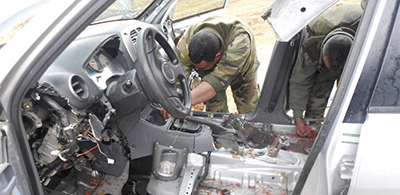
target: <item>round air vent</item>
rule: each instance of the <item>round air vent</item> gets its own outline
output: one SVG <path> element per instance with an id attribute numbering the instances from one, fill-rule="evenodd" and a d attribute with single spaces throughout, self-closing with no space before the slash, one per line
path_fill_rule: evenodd
<path id="1" fill-rule="evenodd" d="M 70 79 L 69 86 L 71 91 L 74 96 L 80 99 L 87 99 L 89 94 L 88 92 L 88 88 L 86 84 L 82 78 L 76 75 L 73 75 Z"/>

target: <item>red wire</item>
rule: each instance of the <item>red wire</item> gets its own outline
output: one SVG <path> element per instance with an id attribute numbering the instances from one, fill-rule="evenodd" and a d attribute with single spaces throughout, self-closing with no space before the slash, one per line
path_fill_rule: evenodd
<path id="1" fill-rule="evenodd" d="M 77 157 L 81 156 L 88 153 L 98 147 L 98 143 L 96 142 L 97 143 L 96 146 L 95 146 L 88 150 L 80 154 L 77 154 Z"/>

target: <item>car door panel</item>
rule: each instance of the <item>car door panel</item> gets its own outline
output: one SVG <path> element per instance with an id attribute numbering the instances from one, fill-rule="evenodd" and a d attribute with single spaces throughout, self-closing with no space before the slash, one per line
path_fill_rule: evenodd
<path id="1" fill-rule="evenodd" d="M 4 59 L 3 66 L 12 67 L 2 81 L 0 91 L 0 95 L 5 113 L 2 113 L 2 122 L 7 122 L 8 125 L 7 134 L 10 138 L 9 141 L 12 145 L 9 159 L 18 178 L 17 183 L 18 190 L 23 194 L 44 194 L 33 159 L 21 119 L 21 101 L 29 87 L 38 81 L 40 77 L 46 69 L 72 40 L 99 14 L 110 5 L 113 1 L 102 0 L 104 1 L 87 1 L 83 2 L 79 1 L 49 2 L 50 4 L 58 3 L 57 9 L 48 10 L 45 12 L 37 13 L 15 38 L 8 42 L 2 49 L 0 53 L 1 58 Z M 10 166 L 4 168 L 8 173 L 8 179 L 3 179 L 12 182 L 12 172 Z M 19 166 L 13 166 L 15 162 Z M 53 21 L 57 18 L 57 22 Z"/>

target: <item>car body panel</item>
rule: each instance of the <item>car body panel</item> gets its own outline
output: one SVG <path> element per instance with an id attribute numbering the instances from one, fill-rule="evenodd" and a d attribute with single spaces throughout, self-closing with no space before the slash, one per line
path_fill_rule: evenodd
<path id="1" fill-rule="evenodd" d="M 290 40 L 303 28 L 317 16 L 330 7 L 335 4 L 338 0 L 321 1 L 307 0 L 298 1 L 288 0 L 283 0 L 279 1 L 275 1 L 266 12 L 262 16 L 264 20 L 268 20 L 275 32 L 276 38 L 278 41 L 287 42 Z"/>
<path id="2" fill-rule="evenodd" d="M 366 161 L 359 162 L 361 158 L 375 158 L 373 152 L 360 152 L 361 146 L 366 143 L 371 146 L 379 142 L 371 137 L 363 137 L 364 131 L 372 133 L 369 127 L 373 124 L 382 128 L 391 129 L 389 122 L 368 117 L 374 108 L 371 103 L 375 87 L 375 83 L 379 81 L 378 74 L 382 74 L 384 65 L 384 57 L 388 51 L 386 50 L 389 38 L 396 39 L 391 32 L 395 19 L 393 12 L 397 13 L 398 5 L 398 1 L 374 1 L 370 0 L 367 6 L 356 36 L 356 40 L 347 62 L 346 68 L 344 71 L 333 103 L 322 127 L 320 132 L 326 132 L 326 139 L 325 141 L 319 137 L 314 145 L 314 149 L 307 160 L 311 164 L 303 170 L 306 174 L 301 175 L 300 183 L 293 192 L 305 194 L 311 193 L 334 194 L 341 193 L 358 194 L 362 194 L 370 189 L 374 189 L 360 183 L 353 177 L 357 174 L 359 164 Z M 387 189 L 386 193 L 390 194 L 394 193 L 393 189 L 397 189 L 398 185 L 392 184 L 391 188 L 387 186 L 381 190 Z M 388 115 L 382 110 L 383 115 L 387 116 L 387 120 L 396 120 L 397 115 Z M 386 185 L 383 180 L 379 181 L 375 180 L 374 186 Z M 363 178 L 370 181 L 373 177 L 372 174 Z M 375 134 L 380 134 L 379 130 L 375 128 Z M 370 88 L 363 88 L 367 83 L 367 81 Z M 397 177 L 397 173 L 393 171 L 393 177 Z M 322 147 L 319 153 L 318 150 L 316 146 Z M 306 178 L 304 187 L 301 184 Z M 357 117 L 350 116 L 351 114 L 358 115 Z M 373 174 L 380 174 L 378 170 Z M 356 106 L 362 109 L 355 110 Z M 306 169 L 310 169 L 309 175 Z M 351 164 L 350 168 L 345 166 Z M 376 75 L 371 77 L 368 75 Z M 368 89 L 363 91 L 360 89 Z M 313 159 L 316 159 L 314 164 Z"/>
<path id="3" fill-rule="evenodd" d="M 92 13 L 104 9 L 111 3 L 106 1 L 88 2 L 65 1 L 61 3 L 52 1 L 49 6 L 59 8 L 46 12 L 42 12 L 34 17 L 19 33 L 0 50 L 0 55 L 3 60 L 4 68 L 2 72 L 8 76 L 2 75 L 1 80 L 0 96 L 3 104 L 6 117 L 8 120 L 8 126 L 3 126 L 9 138 L 11 145 L 10 147 L 17 150 L 11 150 L 9 154 L 20 154 L 11 156 L 10 160 L 14 168 L 17 172 L 17 188 L 20 193 L 25 194 L 44 194 L 38 179 L 38 175 L 34 167 L 33 160 L 26 137 L 25 133 L 21 131 L 23 127 L 19 126 L 20 116 L 20 111 L 16 105 L 20 105 L 20 100 L 14 97 L 21 97 L 32 83 L 33 80 L 38 80 L 40 76 L 60 52 L 71 42 L 73 37 L 79 35 L 77 29 L 83 30 L 93 16 Z M 36 26 L 48 27 L 46 32 Z M 59 18 L 58 23 L 54 23 L 54 18 Z M 54 6 L 55 2 L 59 6 Z M 71 24 L 71 20 L 76 22 Z"/>
<path id="4" fill-rule="evenodd" d="M 67 194 L 77 190 L 87 193 L 121 193 L 122 186 L 131 182 L 132 170 L 136 174 L 133 178 L 146 182 L 146 193 L 165 194 L 191 193 L 198 190 L 199 194 L 218 194 L 227 190 L 233 194 L 366 194 L 396 194 L 399 190 L 400 173 L 396 168 L 396 140 L 399 135 L 396 124 L 400 116 L 397 89 L 399 73 L 398 60 L 399 2 L 395 0 L 370 0 L 357 32 L 356 38 L 329 111 L 323 123 L 315 126 L 319 133 L 316 140 L 296 137 L 293 118 L 286 114 L 288 81 L 301 44 L 301 34 L 299 30 L 336 1 L 326 1 L 314 5 L 318 8 L 308 15 L 314 1 L 277 1 L 267 12 L 266 16 L 275 29 L 277 39 L 261 94 L 261 99 L 255 111 L 244 115 L 224 113 L 191 112 L 186 121 L 173 118 L 164 120 L 159 113 L 157 102 L 150 102 L 136 74 L 139 56 L 135 38 L 132 29 L 151 28 L 173 46 L 178 28 L 182 30 L 194 20 L 184 19 L 181 24 L 173 23 L 173 13 L 176 0 L 157 0 L 136 20 L 106 21 L 90 26 L 89 23 L 113 2 L 112 1 L 79 1 L 49 2 L 59 3 L 58 8 L 33 17 L 21 31 L 0 49 L 0 58 L 5 68 L 0 74 L 1 122 L 2 163 L 5 176 L 13 187 L 5 188 L 9 194 L 10 190 L 15 194 L 39 194 L 50 193 L 43 178 L 43 167 L 48 168 L 53 161 L 47 164 L 37 160 L 32 151 L 36 150 L 31 138 L 35 131 L 28 132 L 23 123 L 25 111 L 31 111 L 27 99 L 38 102 L 47 95 L 29 92 L 37 89 L 37 82 L 42 85 L 49 84 L 46 89 L 56 89 L 47 93 L 63 105 L 69 116 L 83 126 L 89 124 L 93 133 L 92 145 L 98 141 L 106 143 L 102 148 L 112 148 L 110 157 L 105 154 L 107 166 L 80 170 L 81 177 L 77 188 L 74 182 L 60 184 L 57 189 Z M 108 49 L 116 52 L 113 59 L 124 59 L 122 71 L 114 71 L 108 81 L 97 82 L 86 70 L 91 59 Z M 72 74 L 81 76 L 89 85 L 91 97 L 83 101 L 71 94 L 67 84 Z M 118 140 L 110 144 L 103 140 L 103 130 L 108 130 L 101 122 L 108 124 L 108 128 L 121 130 L 123 136 L 114 134 L 111 139 Z M 152 55 L 163 63 L 169 60 L 161 50 Z M 170 174 L 162 172 L 176 166 L 182 168 L 181 172 Z M 304 18 L 292 13 L 300 11 L 304 7 L 308 14 Z M 114 97 L 112 91 L 120 86 L 123 90 Z M 269 146 L 279 147 L 275 156 L 271 147 L 263 147 L 267 142 Z M 165 160 L 179 155 L 179 162 Z M 89 140 L 79 135 L 81 144 Z M 57 115 L 52 109 L 44 106 L 48 112 Z M 160 47 L 153 47 L 149 52 L 158 51 Z M 294 151 L 289 150 L 290 146 L 300 147 Z M 52 127 L 44 134 L 51 136 Z M 90 150 L 75 155 L 87 155 Z M 199 181 L 203 181 L 203 187 L 197 186 Z M 220 12 L 226 7 L 225 0 Z M 288 20 L 293 16 L 298 20 Z M 268 137 L 270 131 L 274 137 Z M 303 141 L 310 145 L 301 145 Z M 63 156 L 54 156 L 62 160 Z M 195 15 L 195 20 L 202 16 Z"/>
<path id="5" fill-rule="evenodd" d="M 399 190 L 400 173 L 399 169 L 393 168 L 397 166 L 397 155 L 390 154 L 393 151 L 387 150 L 390 148 L 397 149 L 397 142 L 396 138 L 400 135 L 398 129 L 392 129 L 398 125 L 397 121 L 400 117 L 398 106 L 394 114 L 383 110 L 379 112 L 369 113 L 368 114 L 360 135 L 360 142 L 358 146 L 357 155 L 353 172 L 353 176 L 351 182 L 349 192 L 348 194 L 356 195 L 389 194 L 397 194 Z"/>

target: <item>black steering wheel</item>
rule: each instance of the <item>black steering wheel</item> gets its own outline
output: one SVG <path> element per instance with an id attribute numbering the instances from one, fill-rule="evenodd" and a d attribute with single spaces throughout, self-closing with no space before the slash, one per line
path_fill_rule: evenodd
<path id="1" fill-rule="evenodd" d="M 137 75 L 145 93 L 151 102 L 160 103 L 166 111 L 176 118 L 185 118 L 191 110 L 191 96 L 190 91 L 184 72 L 174 51 L 162 33 L 158 30 L 151 26 L 147 26 L 142 28 L 138 35 L 136 46 L 138 54 L 138 63 L 136 63 Z M 183 93 L 183 100 L 181 100 L 178 91 L 177 82 L 179 82 Z M 164 50 L 168 57 L 167 59 L 160 52 L 160 47 Z"/>

